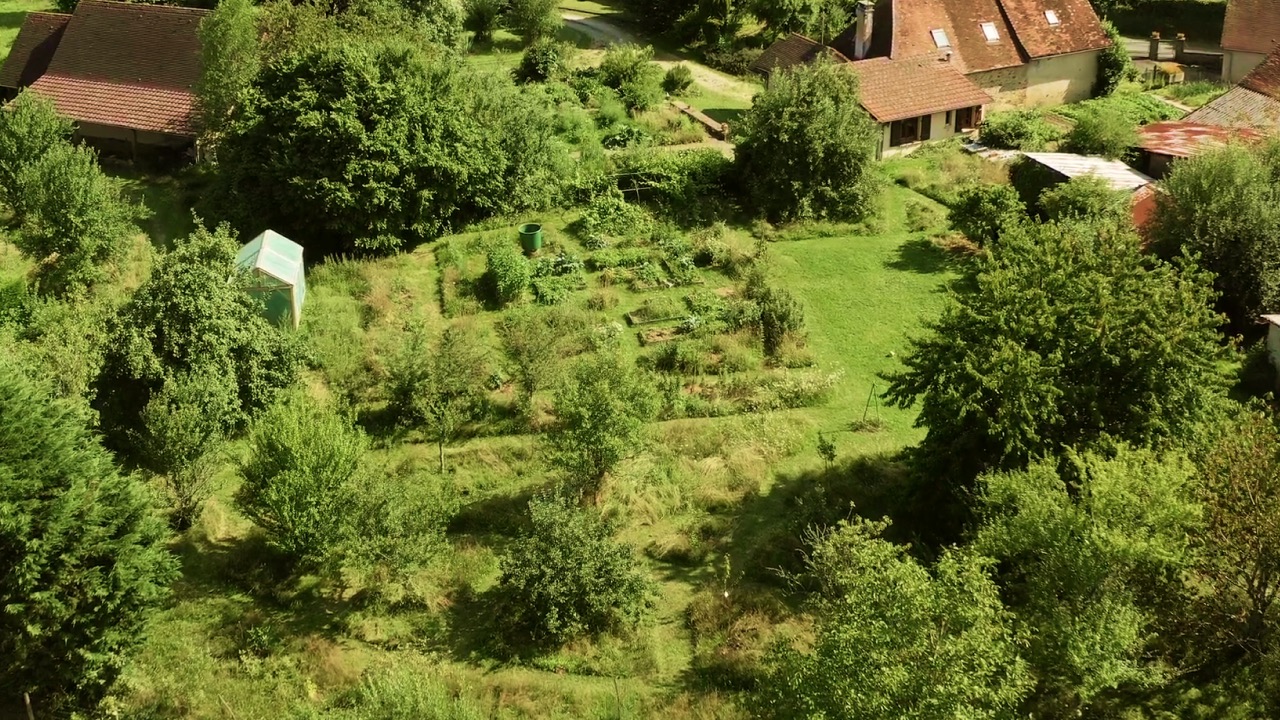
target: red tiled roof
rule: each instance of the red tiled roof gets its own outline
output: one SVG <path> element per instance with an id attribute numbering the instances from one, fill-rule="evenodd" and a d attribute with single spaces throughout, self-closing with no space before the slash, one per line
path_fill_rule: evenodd
<path id="1" fill-rule="evenodd" d="M 199 21 L 208 14 L 208 10 L 94 0 L 82 0 L 77 7 L 48 70 L 51 75 L 189 90 L 193 88 L 200 75 L 200 45 L 197 32 Z"/>
<path id="2" fill-rule="evenodd" d="M 752 70 L 766 75 L 778 68 L 785 68 L 807 63 L 823 56 L 824 52 L 829 54 L 832 60 L 838 62 L 848 62 L 847 58 L 836 50 L 828 48 L 813 40 L 797 33 L 792 33 L 788 37 L 778 40 L 767 48 L 751 66 Z"/>
<path id="3" fill-rule="evenodd" d="M 30 12 L 26 16 L 8 56 L 0 67 L 0 87 L 19 88 L 28 86 L 46 70 L 58 46 L 71 15 L 67 14 L 40 12 Z"/>
<path id="4" fill-rule="evenodd" d="M 1088 0 L 998 0 L 1013 27 L 1018 41 L 1030 58 L 1036 58 L 1102 49 L 1108 47 L 1112 42 L 1102 27 L 1099 19 Z M 1045 11 L 1052 11 L 1060 21 L 1058 25 L 1050 25 L 1046 16 Z"/>
<path id="5" fill-rule="evenodd" d="M 1280 40 L 1280 4 L 1273 0 L 1230 0 L 1226 12 L 1221 42 L 1223 49 L 1268 54 Z"/>
<path id="6" fill-rule="evenodd" d="M 194 138 L 194 124 L 196 101 L 194 93 L 184 90 L 60 76 L 49 73 L 37 80 L 31 87 L 34 92 L 51 100 L 60 114 L 78 122 L 91 123 Z"/>
<path id="7" fill-rule="evenodd" d="M 1240 81 L 1239 86 L 1275 99 L 1280 99 L 1280 48 L 1276 48 L 1270 51 L 1266 59 Z"/>
<path id="8" fill-rule="evenodd" d="M 847 64 L 859 76 L 861 103 L 878 122 L 883 123 L 940 112 L 984 105 L 991 102 L 992 98 L 955 68 L 953 64 L 930 58 L 899 60 L 876 58 Z"/>
<path id="9" fill-rule="evenodd" d="M 1263 133 L 1247 128 L 1237 128 L 1183 121 L 1170 121 L 1150 124 L 1139 128 L 1139 147 L 1153 153 L 1182 158 L 1190 157 L 1204 150 L 1224 145 L 1237 140 L 1248 141 L 1258 141 L 1265 137 Z"/>

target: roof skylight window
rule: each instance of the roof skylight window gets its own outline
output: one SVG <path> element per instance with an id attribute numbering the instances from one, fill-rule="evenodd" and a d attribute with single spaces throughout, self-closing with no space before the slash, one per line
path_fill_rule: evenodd
<path id="1" fill-rule="evenodd" d="M 1061 22 L 1055 10 L 1047 10 L 1044 11 L 1045 18 L 1050 26 L 1055 26 L 1060 25 Z"/>
<path id="2" fill-rule="evenodd" d="M 993 22 L 984 22 L 979 25 L 988 43 L 998 42 L 1000 38 L 997 28 Z"/>
<path id="3" fill-rule="evenodd" d="M 939 48 L 948 48 L 951 44 L 944 29 L 934 29 L 930 31 L 935 45 Z"/>

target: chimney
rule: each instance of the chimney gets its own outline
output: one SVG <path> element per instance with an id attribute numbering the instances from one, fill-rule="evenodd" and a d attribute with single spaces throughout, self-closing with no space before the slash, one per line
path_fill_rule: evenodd
<path id="1" fill-rule="evenodd" d="M 874 4 L 872 0 L 859 0 L 856 6 L 855 21 L 856 21 L 855 36 L 854 60 L 860 60 L 865 59 L 870 48 L 874 11 Z"/>

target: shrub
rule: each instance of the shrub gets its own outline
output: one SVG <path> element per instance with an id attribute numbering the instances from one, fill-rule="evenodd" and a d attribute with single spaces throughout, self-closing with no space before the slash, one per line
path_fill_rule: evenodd
<path id="1" fill-rule="evenodd" d="M 1104 179 L 1093 176 L 1084 176 L 1074 178 L 1044 191 L 1039 198 L 1039 209 L 1048 220 L 1103 218 L 1109 217 L 1119 219 L 1129 216 L 1131 196 L 1127 193 L 1113 189 Z"/>
<path id="2" fill-rule="evenodd" d="M 1097 78 L 1093 94 L 1099 97 L 1112 95 L 1124 80 L 1136 78 L 1138 71 L 1125 45 L 1124 40 L 1119 31 L 1110 21 L 1103 21 L 1103 27 L 1112 43 L 1099 54 L 1097 68 Z"/>
<path id="3" fill-rule="evenodd" d="M 608 249 L 595 252 L 588 258 L 587 265 L 594 270 L 604 270 L 614 268 L 626 268 L 637 267 L 651 261 L 653 257 L 652 251 L 644 248 L 624 248 L 620 249 Z"/>
<path id="4" fill-rule="evenodd" d="M 691 221 L 707 220 L 719 213 L 731 182 L 733 162 L 715 149 L 707 148 L 674 152 L 665 150 L 649 149 L 620 154 L 614 158 L 616 171 L 626 177 L 619 182 L 636 183 L 645 189 L 645 198 L 663 212 L 680 220 Z"/>
<path id="5" fill-rule="evenodd" d="M 650 136 L 644 128 L 633 124 L 620 123 L 613 126 L 601 136 L 601 142 L 602 146 L 609 149 L 618 149 L 643 145 L 650 140 Z"/>
<path id="6" fill-rule="evenodd" d="M 745 47 L 726 50 L 717 50 L 711 51 L 706 54 L 707 63 L 714 68 L 733 75 L 746 76 L 751 73 L 751 65 L 759 58 L 763 51 L 762 49 Z"/>
<path id="7" fill-rule="evenodd" d="M 1061 132 L 1047 122 L 1038 110 L 1017 110 L 989 115 L 981 124 L 979 130 L 979 138 L 982 143 L 993 148 L 1029 151 L 1043 151 L 1048 143 L 1058 140 L 1061 136 Z"/>
<path id="8" fill-rule="evenodd" d="M 762 270 L 757 270 L 747 281 L 744 294 L 747 299 L 753 301 L 759 309 L 759 322 L 766 356 L 772 356 L 777 353 L 786 337 L 800 331 L 804 326 L 804 314 L 803 309 L 790 292 L 769 283 Z"/>
<path id="9" fill-rule="evenodd" d="M 516 79 L 522 82 L 538 82 L 543 83 L 563 78 L 568 73 L 568 64 L 575 50 L 572 45 L 547 38 L 543 38 L 536 41 L 525 50 L 520 63 L 514 72 Z"/>
<path id="10" fill-rule="evenodd" d="M 594 511 L 576 508 L 563 499 L 539 495 L 529 502 L 530 527 L 501 562 L 502 573 L 495 591 L 502 609 L 497 615 L 508 630 L 542 645 L 557 645 L 578 637 L 631 628 L 639 623 L 651 607 L 654 590 L 630 548 L 612 539 L 612 527 Z"/>
<path id="11" fill-rule="evenodd" d="M 625 458 L 634 453 L 643 436 L 645 426 L 656 410 L 653 389 L 647 377 L 616 355 L 605 353 L 579 362 L 566 382 L 562 383 L 556 392 L 554 410 L 557 422 L 547 439 L 553 453 L 553 460 L 583 489 L 596 490 L 604 476 Z"/>
<path id="12" fill-rule="evenodd" d="M 1066 137 L 1063 146 L 1065 151 L 1086 155 L 1099 155 L 1114 159 L 1122 158 L 1138 144 L 1138 134 L 1134 125 L 1122 111 L 1114 108 L 1100 108 L 1077 116 L 1075 125 Z"/>
<path id="13" fill-rule="evenodd" d="M 153 498 L 135 476 L 121 474 L 111 456 L 88 429 L 88 417 L 70 402 L 53 398 L 48 387 L 38 383 L 7 354 L 7 347 L 0 347 L 0 491 L 0 578 L 0 678 L 10 698 L 26 692 L 47 704 L 41 716 L 67 716 L 94 707 L 121 672 L 130 650 L 143 639 L 146 617 L 162 605 L 177 574 L 175 559 L 165 547 L 168 537 L 163 523 L 153 514 Z"/>
<path id="14" fill-rule="evenodd" d="M 949 214 L 950 223 L 971 241 L 979 245 L 985 245 L 998 239 L 1004 229 L 1025 219 L 1027 211 L 1017 191 L 1009 185 L 975 184 L 963 188 Z"/>
<path id="15" fill-rule="evenodd" d="M 1039 200 L 1045 192 L 1061 182 L 1061 177 L 1045 166 L 1028 158 L 1019 158 L 1010 165 L 1010 182 L 1027 209 L 1039 210 Z"/>
<path id="16" fill-rule="evenodd" d="M 518 248 L 513 243 L 506 241 L 498 241 L 489 246 L 486 256 L 486 277 L 494 299 L 500 306 L 519 301 L 530 284 L 532 273 L 529 263 Z"/>
<path id="17" fill-rule="evenodd" d="M 620 191 L 613 189 L 593 197 L 581 216 L 579 223 L 581 234 L 587 237 L 596 236 L 632 236 L 646 234 L 652 225 L 652 220 L 643 208 L 627 202 Z"/>
<path id="18" fill-rule="evenodd" d="M 558 12 L 556 0 L 511 0 L 505 15 L 505 24 L 529 46 L 542 39 L 554 37 L 563 23 Z"/>
<path id="19" fill-rule="evenodd" d="M 236 506 L 265 531 L 271 544 L 302 567 L 314 568 L 322 565 L 343 536 L 345 519 L 358 498 L 357 485 L 367 442 L 362 433 L 334 410 L 319 405 L 307 398 L 295 395 L 275 405 L 258 420 L 250 437 L 248 459 L 239 467 L 243 482 L 236 495 Z"/>
<path id="20" fill-rule="evenodd" d="M 0 115 L 0 203 L 6 204 L 13 210 L 16 220 L 21 220 L 27 210 L 22 186 L 18 180 L 28 166 L 38 161 L 52 147 L 63 144 L 70 138 L 72 130 L 71 123 L 58 115 L 52 103 L 30 91 L 25 91 L 5 106 L 5 112 Z"/>
<path id="21" fill-rule="evenodd" d="M 561 276 L 547 276 L 536 278 L 532 281 L 532 288 L 535 301 L 541 305 L 555 305 L 565 302 L 578 285 L 578 281 L 573 278 Z"/>
<path id="22" fill-rule="evenodd" d="M 490 42 L 499 25 L 500 15 L 504 6 L 504 0 L 468 0 L 465 5 L 466 15 L 464 27 L 473 33 L 473 42 L 480 43 Z"/>
<path id="23" fill-rule="evenodd" d="M 684 93 L 690 89 L 693 84 L 694 79 L 693 74 L 689 67 L 681 62 L 668 69 L 663 79 L 662 87 L 668 94 L 675 95 L 679 95 Z"/>
<path id="24" fill-rule="evenodd" d="M 615 90 L 625 106 L 631 111 L 644 110 L 659 104 L 663 98 L 662 82 L 664 77 L 660 67 L 652 62 L 653 51 L 651 47 L 642 47 L 626 44 L 610 46 L 595 73 L 604 86 Z"/>

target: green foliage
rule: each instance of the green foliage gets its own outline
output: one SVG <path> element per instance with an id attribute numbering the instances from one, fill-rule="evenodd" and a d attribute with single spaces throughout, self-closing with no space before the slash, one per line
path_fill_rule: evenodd
<path id="1" fill-rule="evenodd" d="M 1099 155 L 1113 159 L 1124 158 L 1138 143 L 1138 133 L 1136 128 L 1122 111 L 1115 108 L 1100 108 L 1077 115 L 1075 127 L 1064 138 L 1063 151 L 1086 155 Z"/>
<path id="2" fill-rule="evenodd" d="M 1130 216 L 1131 197 L 1127 192 L 1115 190 L 1102 178 L 1087 175 L 1074 178 L 1042 192 L 1038 202 L 1039 210 L 1050 220 L 1088 219 L 1109 218 L 1119 222 Z"/>
<path id="3" fill-rule="evenodd" d="M 1208 277 L 1192 268 L 1175 268 L 1144 256 L 1132 231 L 1098 222 L 1059 222 L 1008 228 L 997 243 L 970 264 L 940 318 L 927 324 L 928 334 L 913 340 L 902 370 L 888 375 L 887 399 L 902 408 L 921 402 L 917 424 L 928 429 L 917 455 L 929 476 L 946 479 L 946 492 L 953 492 L 985 470 L 1022 468 L 1031 460 L 1110 437 L 1142 446 L 1190 441 L 1198 424 L 1216 411 L 1224 383 L 1216 363 L 1222 358 Z"/>
<path id="4" fill-rule="evenodd" d="M 537 82 L 542 83 L 563 78 L 569 72 L 568 64 L 576 50 L 572 45 L 549 38 L 542 38 L 531 44 L 524 52 L 519 65 L 514 72 L 515 79 L 522 82 Z"/>
<path id="5" fill-rule="evenodd" d="M 491 716 L 479 702 L 462 696 L 431 672 L 404 666 L 398 666 L 363 678 L 357 687 L 345 693 L 334 702 L 334 708 L 322 716 L 329 720 L 449 720 L 485 720 Z"/>
<path id="6" fill-rule="evenodd" d="M 530 527 L 502 559 L 502 574 L 494 591 L 501 604 L 497 616 L 506 629 L 539 645 L 559 645 L 575 638 L 634 628 L 644 617 L 651 606 L 654 588 L 630 548 L 612 539 L 612 526 L 595 511 L 577 508 L 565 499 L 539 495 L 529 502 Z"/>
<path id="7" fill-rule="evenodd" d="M 499 241 L 491 244 L 486 254 L 486 279 L 495 300 L 500 306 L 521 301 L 532 278 L 532 268 L 519 249 L 511 241 Z"/>
<path id="8" fill-rule="evenodd" d="M 203 133 L 216 137 L 259 71 L 261 63 L 260 39 L 255 8 L 251 0 L 220 0 L 209 15 L 200 21 L 201 73 L 195 89 L 198 98 Z"/>
<path id="9" fill-rule="evenodd" d="M 1139 92 L 1122 92 L 1055 108 L 1055 112 L 1075 120 L 1091 113 L 1112 111 L 1121 113 L 1131 125 L 1138 126 L 1160 121 L 1180 119 L 1184 115 L 1183 111 L 1151 94 Z"/>
<path id="10" fill-rule="evenodd" d="M 223 382 L 216 372 L 197 367 L 192 371 L 179 373 L 167 379 L 142 410 L 140 420 L 141 431 L 134 437 L 134 451 L 149 470 L 164 478 L 173 508 L 173 522 L 178 529 L 186 529 L 198 517 L 205 501 L 214 491 L 212 480 L 218 465 L 227 430 L 225 418 L 236 416 L 238 403 L 234 385 Z"/>
<path id="11" fill-rule="evenodd" d="M 503 19 L 507 27 L 521 38 L 526 46 L 546 38 L 553 38 L 563 24 L 559 12 L 556 0 L 511 0 Z"/>
<path id="12" fill-rule="evenodd" d="M 732 183 L 733 162 L 715 149 L 707 148 L 675 152 L 657 149 L 649 149 L 619 154 L 613 158 L 616 171 L 623 176 L 618 182 L 623 186 L 638 186 L 644 189 L 644 198 L 667 215 L 680 220 L 692 221 L 709 220 L 720 209 Z"/>
<path id="13" fill-rule="evenodd" d="M 569 378 L 556 390 L 554 410 L 558 422 L 547 437 L 556 461 L 583 489 L 596 489 L 606 474 L 622 460 L 634 453 L 647 423 L 657 411 L 654 390 L 648 378 L 616 356 L 609 353 L 602 353 L 579 362 L 573 369 Z"/>
<path id="14" fill-rule="evenodd" d="M 1025 221 L 1026 209 L 1016 190 L 1012 186 L 1001 184 L 971 184 L 965 186 L 958 194 L 955 204 L 950 208 L 949 219 L 954 228 L 965 235 L 969 240 L 981 246 L 996 242 L 1007 227 Z"/>
<path id="15" fill-rule="evenodd" d="M 0 202 L 12 208 L 14 219 L 20 221 L 28 210 L 27 192 L 39 192 L 40 188 L 30 188 L 19 181 L 27 168 L 41 159 L 51 148 L 65 144 L 72 134 L 71 122 L 57 115 L 56 110 L 51 102 L 29 91 L 24 91 L 5 106 L 5 112 L 0 113 Z"/>
<path id="16" fill-rule="evenodd" d="M 1180 576 L 1191 564 L 1189 537 L 1199 525 L 1200 508 L 1190 497 L 1192 469 L 1185 461 L 1159 459 L 1154 453 L 1120 447 L 1105 455 L 1068 453 L 1063 463 L 1047 459 L 1020 471 L 982 477 L 981 511 L 984 521 L 976 536 L 974 549 L 999 561 L 1001 579 L 1022 635 L 1028 640 L 1026 655 L 1038 685 L 1031 703 L 1031 716 L 1092 716 L 1091 705 L 1116 690 L 1150 687 L 1162 681 L 1164 669 L 1149 660 L 1156 620 L 1155 606 L 1180 592 Z"/>
<path id="17" fill-rule="evenodd" d="M 646 233 L 652 225 L 652 220 L 643 208 L 627 202 L 620 191 L 612 187 L 609 191 L 596 194 L 583 211 L 579 222 L 580 232 L 585 238 L 612 236 L 632 236 Z"/>
<path id="18" fill-rule="evenodd" d="M 1236 332 L 1254 326 L 1258 314 L 1280 308 L 1280 188 L 1275 179 L 1280 176 L 1280 147 L 1274 144 L 1255 150 L 1235 146 L 1212 150 L 1174 164 L 1156 197 L 1157 209 L 1149 230 L 1158 251 L 1168 258 L 1185 254 L 1195 255 L 1197 264 L 1215 275 L 1214 287 L 1219 292 L 1218 307 L 1228 316 Z"/>
<path id="19" fill-rule="evenodd" d="M 1253 664 L 1277 653 L 1277 620 L 1272 609 L 1280 593 L 1280 433 L 1263 405 L 1237 409 L 1229 421 L 1219 429 L 1197 459 L 1201 475 L 1198 495 L 1205 508 L 1205 528 L 1194 536 L 1198 559 L 1197 575 L 1205 580 L 1209 589 L 1196 598 L 1194 616 L 1202 621 L 1191 625 L 1201 630 L 1194 634 L 1193 651 L 1197 661 L 1214 666 L 1223 664 L 1224 659 L 1240 655 Z"/>
<path id="20" fill-rule="evenodd" d="M 484 383 L 488 375 L 486 351 L 477 342 L 473 330 L 462 325 L 446 328 L 434 348 L 430 347 L 429 337 L 423 327 L 415 326 L 408 331 L 406 341 L 392 365 L 388 385 L 391 412 L 401 426 L 420 428 L 426 437 L 436 442 L 439 450 L 440 472 L 444 471 L 444 446 L 456 439 L 467 424 L 481 417 L 487 409 Z"/>
<path id="21" fill-rule="evenodd" d="M 560 353 L 564 329 L 557 321 L 557 315 L 543 310 L 528 310 L 523 312 L 508 314 L 499 321 L 497 329 L 507 361 L 507 373 L 514 380 L 517 390 L 517 399 L 526 414 L 531 414 L 533 407 L 533 398 L 538 391 L 555 383 L 559 370 Z"/>
<path id="22" fill-rule="evenodd" d="M 769 281 L 763 269 L 757 267 L 749 277 L 745 285 L 744 296 L 747 300 L 755 304 L 759 311 L 759 323 L 765 354 L 771 358 L 778 355 L 786 339 L 804 330 L 804 310 L 790 292 Z"/>
<path id="23" fill-rule="evenodd" d="M 469 0 L 466 4 L 466 18 L 464 24 L 465 29 L 473 33 L 472 43 L 484 43 L 491 42 L 494 34 L 499 27 L 501 14 L 505 6 L 505 0 Z"/>
<path id="24" fill-rule="evenodd" d="M 273 406 L 258 419 L 250 436 L 248 457 L 239 468 L 244 481 L 236 494 L 236 506 L 247 516 L 264 529 L 272 545 L 303 568 L 322 566 L 342 538 L 345 519 L 357 501 L 357 481 L 368 442 L 360 431 L 333 410 L 301 396 L 292 396 Z"/>
<path id="25" fill-rule="evenodd" d="M 417 37 L 447 47 L 458 47 L 461 43 L 469 9 L 466 5 L 466 0 L 400 0 L 403 6 L 416 21 Z"/>
<path id="26" fill-rule="evenodd" d="M 543 205 L 555 198 L 569 158 L 555 135 L 546 101 L 517 90 L 510 80 L 491 73 L 469 74 L 447 53 L 430 56 L 400 43 L 371 41 L 300 48 L 267 65 L 228 126 L 219 151 L 218 191 L 210 199 L 210 211 L 225 215 L 241 227 L 271 227 L 305 244 L 312 258 L 351 251 L 385 251 L 432 238 L 462 223 Z"/>
<path id="27" fill-rule="evenodd" d="M 627 109 L 633 111 L 642 111 L 658 105 L 664 99 L 662 86 L 664 75 L 660 67 L 652 61 L 653 49 L 648 46 L 643 47 L 626 44 L 617 44 L 608 49 L 595 73 L 602 85 L 615 91 Z"/>
<path id="28" fill-rule="evenodd" d="M 768 88 L 758 96 L 736 130 L 735 166 L 752 208 L 771 220 L 810 219 L 834 219 L 855 221 L 869 216 L 880 184 L 874 162 L 880 136 L 879 129 L 859 103 L 856 75 L 822 62 L 772 74 Z"/>
<path id="29" fill-rule="evenodd" d="M 767 662 L 768 674 L 760 693 L 766 717 L 855 718 L 861 720 L 949 720 L 953 718 L 1012 718 L 1030 683 L 1009 619 L 984 559 L 962 551 L 946 551 L 932 572 L 907 556 L 905 550 L 878 537 L 886 525 L 857 520 L 842 523 L 819 538 L 809 560 L 810 570 L 822 584 L 817 635 L 812 653 L 803 654 L 786 647 L 773 650 Z"/>
<path id="30" fill-rule="evenodd" d="M 14 241 L 23 252 L 37 262 L 35 277 L 38 291 L 46 295 L 65 296 L 81 292 L 104 276 L 104 266 L 118 259 L 126 250 L 128 241 L 136 229 L 133 223 L 139 210 L 123 197 L 120 183 L 104 174 L 98 166 L 96 153 L 86 147 L 63 142 L 52 146 L 23 169 L 17 180 L 22 196 L 23 221 Z"/>
<path id="31" fill-rule="evenodd" d="M 93 389 L 93 404 L 100 416 L 100 425 L 114 449 L 129 451 L 131 434 L 141 431 L 141 412 L 170 378 L 193 370 L 218 379 L 236 399 L 230 414 L 210 418 L 228 430 L 235 428 L 260 409 L 274 402 L 278 390 L 292 385 L 298 374 L 302 353 L 292 338 L 260 316 L 260 305 L 245 291 L 247 278 L 235 268 L 237 244 L 225 226 L 212 233 L 200 228 L 156 260 L 150 276 L 134 293 L 111 324 L 105 357 Z"/>
<path id="32" fill-rule="evenodd" d="M 1138 72 L 1127 49 L 1123 38 L 1115 25 L 1108 21 L 1103 21 L 1103 28 L 1112 43 L 1098 54 L 1097 77 L 1093 95 L 1100 97 L 1112 95 L 1124 80 L 1136 78 Z"/>
<path id="33" fill-rule="evenodd" d="M 1062 133 L 1044 119 L 1043 114 L 1037 110 L 1029 109 L 992 113 L 985 118 L 979 128 L 979 137 L 981 142 L 988 147 L 1003 149 L 1031 151 L 1043 151 L 1049 143 L 1059 140 Z"/>
<path id="34" fill-rule="evenodd" d="M 165 600 L 169 583 L 176 577 L 175 563 L 165 547 L 165 526 L 152 514 L 152 497 L 135 477 L 122 475 L 87 426 L 87 417 L 65 401 L 52 398 L 47 388 L 28 379 L 7 353 L 0 353 L 0 528 L 0 684 L 11 698 L 26 692 L 58 709 L 92 709 L 118 676 L 130 650 L 142 640 L 145 617 Z"/>
<path id="35" fill-rule="evenodd" d="M 694 80 L 693 73 L 685 63 L 677 63 L 668 69 L 663 79 L 662 86 L 664 91 L 671 95 L 682 95 L 692 87 Z"/>
<path id="36" fill-rule="evenodd" d="M 1043 211 L 1039 204 L 1041 196 L 1062 182 L 1062 177 L 1044 165 L 1026 157 L 1019 157 L 1009 166 L 1009 180 L 1025 207 L 1034 211 Z"/>

